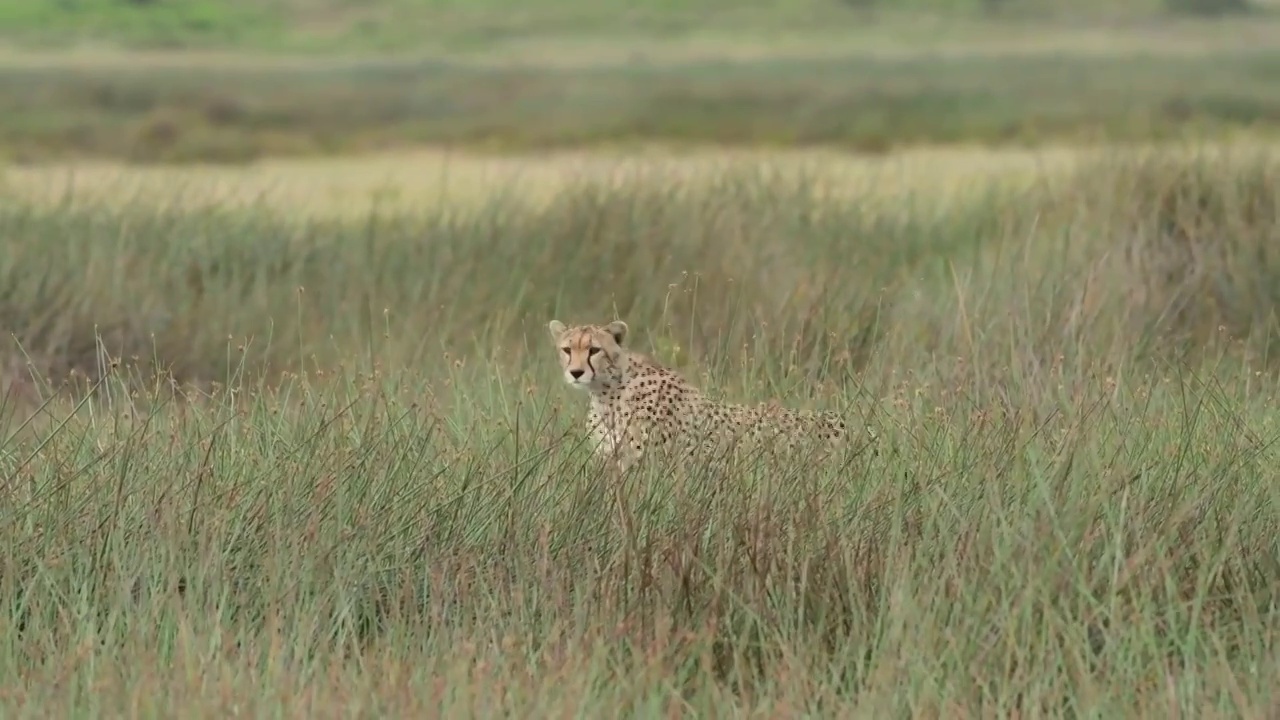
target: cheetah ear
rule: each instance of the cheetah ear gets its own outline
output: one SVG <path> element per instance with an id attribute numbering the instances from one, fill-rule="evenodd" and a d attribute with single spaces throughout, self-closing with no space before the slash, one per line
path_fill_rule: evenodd
<path id="1" fill-rule="evenodd" d="M 628 331 L 628 327 L 626 323 L 622 321 L 613 321 L 605 328 L 613 337 L 616 343 L 621 345 Z"/>
<path id="2" fill-rule="evenodd" d="M 559 340 L 560 336 L 567 330 L 566 326 L 561 322 L 557 320 L 550 320 L 548 327 L 551 335 L 554 340 Z"/>

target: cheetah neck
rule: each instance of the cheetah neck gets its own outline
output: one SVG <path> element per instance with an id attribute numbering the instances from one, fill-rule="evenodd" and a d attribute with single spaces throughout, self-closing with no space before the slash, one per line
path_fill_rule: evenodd
<path id="1" fill-rule="evenodd" d="M 602 377 L 590 389 L 591 406 L 598 412 L 608 414 L 621 396 L 624 388 L 630 381 L 633 376 L 633 365 L 628 355 L 623 355 L 615 366 L 615 371 L 606 377 Z"/>

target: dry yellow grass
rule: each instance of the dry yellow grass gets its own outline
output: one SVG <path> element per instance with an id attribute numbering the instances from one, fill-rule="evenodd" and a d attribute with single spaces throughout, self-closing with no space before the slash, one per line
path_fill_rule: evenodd
<path id="1" fill-rule="evenodd" d="M 868 200 L 897 196 L 906 191 L 943 195 L 985 185 L 987 180 L 1026 181 L 1053 175 L 1091 154 L 1062 148 L 1030 151 L 953 148 L 917 150 L 882 156 L 867 156 L 821 151 L 675 151 L 656 149 L 642 153 L 570 152 L 520 156 L 486 156 L 429 150 L 342 158 L 271 160 L 244 166 L 135 166 L 104 162 L 9 167 L 0 174 L 0 185 L 9 195 L 42 203 L 131 201 L 189 208 L 214 206 L 237 207 L 255 203 L 274 210 L 314 217 L 349 217 L 368 213 L 373 208 L 396 213 L 433 210 L 445 205 L 465 209 L 503 192 L 530 203 L 546 202 L 569 182 L 656 172 L 684 176 L 710 173 L 745 164 L 779 174 L 808 173 L 822 180 L 827 191 Z"/>
<path id="2" fill-rule="evenodd" d="M 486 155 L 427 150 L 329 158 L 275 159 L 244 165 L 139 166 L 112 162 L 81 162 L 0 168 L 0 190 L 13 197 L 38 203 L 137 202 L 186 208 L 258 206 L 279 212 L 317 218 L 355 218 L 376 210 L 397 214 L 431 212 L 446 206 L 462 211 L 475 208 L 498 195 L 535 205 L 547 202 L 570 183 L 653 173 L 685 178 L 747 167 L 784 176 L 803 173 L 821 182 L 823 191 L 863 202 L 896 201 L 904 194 L 926 195 L 940 204 L 990 186 L 993 181 L 1014 184 L 1051 181 L 1081 164 L 1126 151 L 1140 152 L 1151 148 L 1132 146 L 1126 149 L 1053 147 L 1031 150 L 952 147 L 918 149 L 877 156 L 819 150 L 673 150 L 656 147 L 642 152 L 569 151 L 522 155 Z M 1257 153 L 1272 151 L 1272 145 L 1252 141 L 1197 147 L 1195 152 L 1218 151 Z"/>

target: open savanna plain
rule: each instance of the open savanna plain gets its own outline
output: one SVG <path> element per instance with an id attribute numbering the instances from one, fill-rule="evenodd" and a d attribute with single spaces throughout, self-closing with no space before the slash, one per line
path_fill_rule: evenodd
<path id="1" fill-rule="evenodd" d="M 141 716 L 436 717 L 440 716 L 1271 717 L 1280 701 L 1280 486 L 1277 482 L 1280 162 L 1264 144 L 1093 151 L 920 151 L 862 159 L 831 152 L 568 153 L 501 157 L 431 152 L 346 160 L 279 160 L 232 168 L 132 168 L 102 163 L 10 168 L 0 198 L 0 317 L 5 322 L 0 568 L 0 704 L 6 716 Z M 585 400 L 563 385 L 546 321 L 603 322 L 619 317 L 631 324 L 631 342 L 721 398 L 836 411 L 877 438 L 821 465 L 741 466 L 726 474 L 640 466 L 620 483 L 599 472 L 582 440 Z"/>
<path id="2" fill-rule="evenodd" d="M 1280 717 L 1280 153 L 1280 22 L 1261 0 L 966 0 L 695 0 L 644 4 L 607 0 L 308 0 L 52 3 L 0 0 L 0 552 L 0 717 L 1250 717 Z M 547 324 L 628 322 L 628 341 L 722 400 L 840 412 L 853 430 L 849 446 L 824 462 L 635 468 L 620 479 L 604 472 L 585 444 L 586 399 L 565 386 Z"/>

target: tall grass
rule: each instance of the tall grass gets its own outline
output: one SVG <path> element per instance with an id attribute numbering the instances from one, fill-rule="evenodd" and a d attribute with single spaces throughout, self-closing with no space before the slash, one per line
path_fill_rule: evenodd
<path id="1" fill-rule="evenodd" d="M 21 338 L 9 357 L 0 579 L 2 702 L 13 714 L 156 713 L 178 706 L 197 714 L 703 714 L 1265 716 L 1276 705 L 1279 551 L 1272 242 L 1280 165 L 1268 157 L 1119 158 L 1022 192 L 994 187 L 946 207 L 919 196 L 885 207 L 831 199 L 820 177 L 784 178 L 763 167 L 734 167 L 696 178 L 638 172 L 570 187 L 543 208 L 496 201 L 478 211 L 307 223 L 262 213 L 170 212 L 149 207 L 1 206 L 0 316 Z M 582 400 L 561 386 L 544 323 L 550 317 L 579 321 L 627 318 L 637 343 L 722 398 L 835 408 L 876 431 L 878 448 L 819 467 L 742 468 L 728 477 L 647 467 L 617 485 L 599 472 L 581 443 Z"/>

